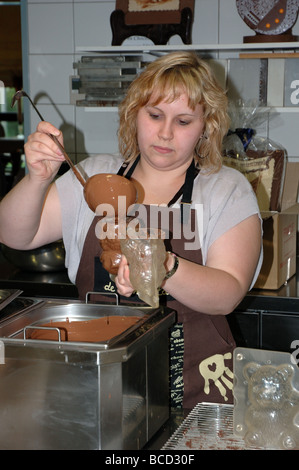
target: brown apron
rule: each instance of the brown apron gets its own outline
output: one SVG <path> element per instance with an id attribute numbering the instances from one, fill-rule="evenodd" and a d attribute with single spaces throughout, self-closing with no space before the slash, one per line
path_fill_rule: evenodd
<path id="1" fill-rule="evenodd" d="M 225 316 L 206 315 L 192 310 L 177 301 L 168 294 L 160 290 L 160 303 L 176 310 L 178 323 L 170 330 L 170 371 L 171 405 L 176 407 L 193 408 L 198 402 L 232 403 L 232 387 L 233 383 L 232 354 L 235 344 Z M 100 261 L 101 249 L 99 241 L 96 236 L 95 227 L 100 217 L 95 217 L 86 237 L 76 279 L 76 283 L 81 300 L 85 298 L 87 292 L 100 292 L 116 295 L 116 287 L 108 273 L 102 266 Z M 173 219 L 170 217 L 169 239 L 165 240 L 166 249 L 175 253 L 179 256 L 196 263 L 202 265 L 202 256 L 201 249 L 185 249 L 185 243 L 191 241 L 185 238 L 184 230 L 181 231 L 181 237 L 172 237 L 173 229 Z M 185 208 L 191 201 L 194 178 L 196 174 L 192 164 L 192 168 L 187 173 L 185 184 L 177 194 L 176 199 L 183 193 L 182 200 Z M 140 302 L 139 298 L 135 295 L 129 298 L 117 295 L 119 304 L 127 304 Z M 187 211 L 183 211 L 186 217 L 190 217 L 189 222 L 194 229 L 196 227 L 195 220 L 196 214 L 194 208 Z M 96 299 L 103 302 L 114 302 L 113 298 L 101 294 Z M 130 177 L 137 163 L 136 161 L 134 166 L 125 176 Z M 124 173 L 125 165 L 120 169 L 119 174 Z M 173 204 L 175 197 L 169 204 Z"/>

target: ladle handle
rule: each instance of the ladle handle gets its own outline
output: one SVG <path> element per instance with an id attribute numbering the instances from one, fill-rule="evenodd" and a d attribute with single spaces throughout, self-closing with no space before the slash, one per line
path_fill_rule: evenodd
<path id="1" fill-rule="evenodd" d="M 65 151 L 64 147 L 61 144 L 58 140 L 57 137 L 51 134 L 49 135 L 56 144 L 64 155 L 65 159 L 73 171 L 75 175 L 80 182 L 83 187 L 85 186 L 85 181 L 82 177 L 82 176 L 77 169 Z"/>
<path id="2" fill-rule="evenodd" d="M 52 139 L 56 144 L 62 152 L 67 162 L 77 178 L 79 180 L 83 187 L 85 186 L 85 181 L 80 173 L 74 165 L 73 163 L 65 151 L 64 147 L 63 147 L 55 136 L 51 134 L 49 134 Z M 18 90 L 15 94 L 12 100 L 12 102 L 11 106 L 13 107 L 15 103 L 16 99 L 17 100 L 19 101 L 22 96 L 23 96 L 27 97 L 31 104 L 34 109 L 38 115 L 41 121 L 45 121 L 43 117 L 33 102 L 28 94 L 23 90 Z"/>

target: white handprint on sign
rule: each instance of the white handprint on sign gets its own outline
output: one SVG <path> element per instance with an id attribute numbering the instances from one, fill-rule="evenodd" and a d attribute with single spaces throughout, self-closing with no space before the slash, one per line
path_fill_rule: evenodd
<path id="1" fill-rule="evenodd" d="M 224 399 L 224 401 L 227 401 L 226 390 L 225 386 L 231 391 L 233 387 L 233 373 L 225 364 L 225 359 L 231 359 L 233 354 L 229 353 L 223 354 L 225 355 L 216 354 L 202 361 L 199 365 L 199 371 L 205 381 L 204 392 L 208 395 L 210 392 L 210 380 L 215 383 L 215 385 Z"/>

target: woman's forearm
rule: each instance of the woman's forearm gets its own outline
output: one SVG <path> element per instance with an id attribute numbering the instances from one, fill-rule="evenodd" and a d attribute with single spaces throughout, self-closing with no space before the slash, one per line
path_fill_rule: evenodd
<path id="1" fill-rule="evenodd" d="M 233 311 L 245 294 L 246 290 L 234 276 L 222 270 L 199 265 L 181 258 L 179 260 L 179 267 L 175 275 L 166 281 L 162 287 L 177 300 L 193 310 L 212 315 L 225 315 Z"/>
<path id="2" fill-rule="evenodd" d="M 181 258 L 179 260 L 179 266 L 175 274 L 166 281 L 163 288 L 183 304 L 199 312 L 215 315 L 223 315 L 231 313 L 245 296 L 254 278 L 261 255 L 262 240 L 261 231 L 261 222 L 257 214 L 247 218 L 229 230 L 216 240 L 209 249 L 205 267 Z M 167 270 L 172 269 L 168 263 Z"/>

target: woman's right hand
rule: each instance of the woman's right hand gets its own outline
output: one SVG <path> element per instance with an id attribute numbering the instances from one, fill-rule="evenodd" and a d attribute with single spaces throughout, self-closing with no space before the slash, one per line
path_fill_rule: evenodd
<path id="1" fill-rule="evenodd" d="M 50 136 L 50 134 L 55 135 L 61 144 L 63 145 L 63 137 L 61 132 L 50 123 L 43 121 L 38 124 L 37 129 L 33 134 L 29 135 L 28 139 L 24 146 L 26 158 L 26 161 L 30 177 L 35 177 L 43 181 L 52 181 L 56 175 L 62 163 L 65 159 L 60 149 Z"/>
<path id="2" fill-rule="evenodd" d="M 125 256 L 123 255 L 122 255 L 120 263 L 119 262 L 119 267 L 118 272 L 115 278 L 115 283 L 117 288 L 117 292 L 121 295 L 128 297 L 130 297 L 134 291 L 134 287 L 132 285 L 130 281 L 130 278 L 129 265 Z"/>

